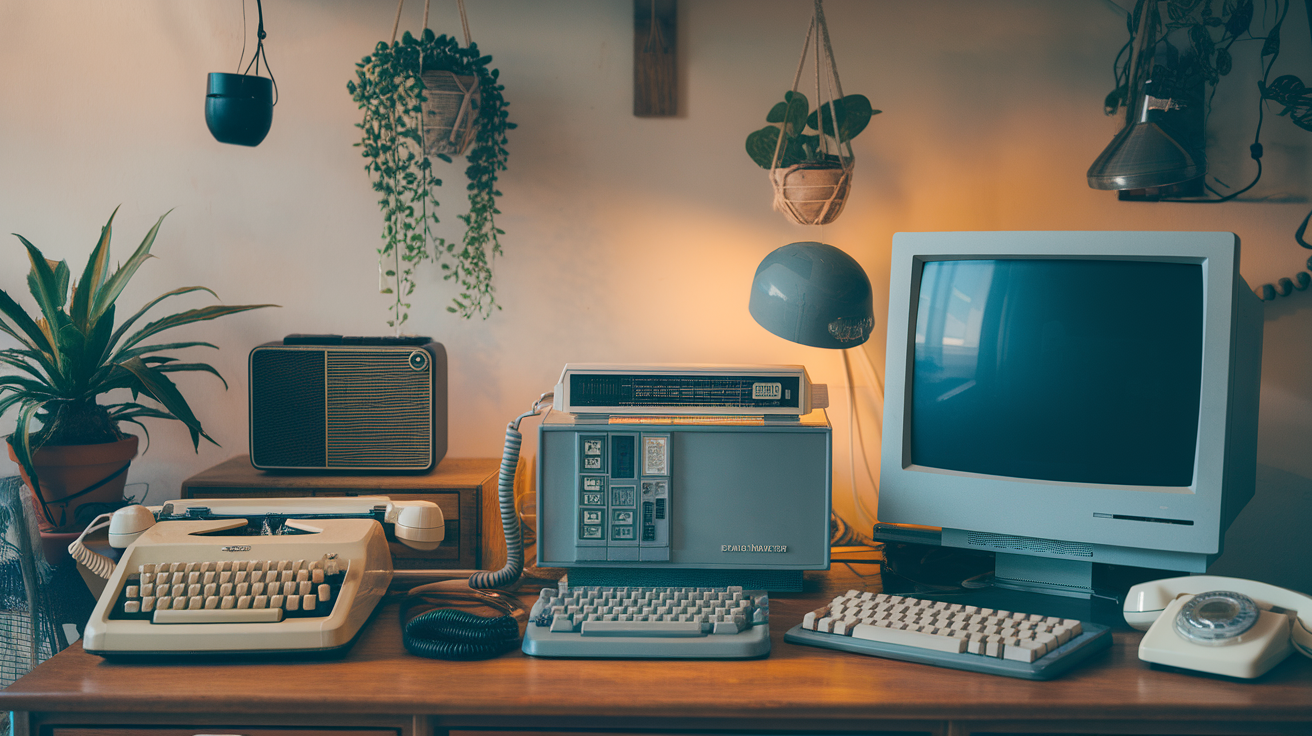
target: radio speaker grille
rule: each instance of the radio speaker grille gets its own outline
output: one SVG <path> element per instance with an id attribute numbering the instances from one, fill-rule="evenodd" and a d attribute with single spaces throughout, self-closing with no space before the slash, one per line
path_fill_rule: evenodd
<path id="1" fill-rule="evenodd" d="M 975 532 L 967 535 L 967 544 L 971 546 L 1068 556 L 1079 557 L 1093 557 L 1093 549 L 1088 545 L 1076 543 L 1067 543 L 1043 539 Z"/>
<path id="2" fill-rule="evenodd" d="M 433 439 L 430 426 L 432 399 L 431 361 L 420 371 L 408 366 L 409 353 L 405 351 L 355 351 L 341 350 L 327 353 L 327 468 L 409 468 L 426 466 L 431 456 Z"/>
<path id="3" fill-rule="evenodd" d="M 325 466 L 325 353 L 321 351 L 261 350 L 253 352 L 251 359 L 251 440 L 252 462 L 259 467 L 298 467 L 319 468 Z"/>

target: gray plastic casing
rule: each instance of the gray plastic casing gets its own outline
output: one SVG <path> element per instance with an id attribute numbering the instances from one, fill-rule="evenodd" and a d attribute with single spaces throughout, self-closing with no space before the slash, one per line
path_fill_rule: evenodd
<path id="1" fill-rule="evenodd" d="M 722 418 L 655 417 L 649 422 L 635 417 L 609 424 L 606 418 L 550 411 L 540 425 L 537 473 L 537 565 L 544 567 L 580 567 L 659 570 L 794 571 L 828 569 L 832 432 L 823 409 L 797 419 L 728 423 Z M 617 438 L 632 437 L 636 448 L 642 448 L 648 438 L 667 438 L 665 463 L 637 456 L 631 478 L 619 477 L 608 453 L 603 468 L 583 468 L 585 441 L 603 438 L 607 454 Z M 664 526 L 654 519 L 651 537 L 644 540 L 641 492 L 645 483 L 667 483 Z M 583 478 L 604 478 L 605 505 L 583 505 Z M 639 520 L 633 540 L 619 539 L 613 515 L 632 508 Z M 604 530 L 601 539 L 584 539 L 583 512 L 601 510 Z M 611 491 L 634 486 L 637 504 L 633 507 L 612 505 Z"/>
<path id="2" fill-rule="evenodd" d="M 943 545 L 1052 558 L 1077 558 L 1083 561 L 1200 572 L 1219 555 L 1225 530 L 1254 493 L 1263 324 L 1261 303 L 1239 273 L 1239 238 L 1226 232 L 954 232 L 950 233 L 897 233 L 893 238 L 879 519 L 884 522 L 943 527 Z M 1001 477 L 912 465 L 909 438 L 915 326 L 921 273 L 927 261 L 976 259 L 1064 259 L 1200 263 L 1204 282 L 1203 335 L 1199 421 L 1193 484 L 1181 487 L 1106 485 Z"/>

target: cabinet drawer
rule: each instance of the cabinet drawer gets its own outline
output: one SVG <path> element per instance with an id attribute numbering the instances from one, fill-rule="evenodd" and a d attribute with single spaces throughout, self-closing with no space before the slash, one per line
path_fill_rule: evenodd
<path id="1" fill-rule="evenodd" d="M 136 727 L 127 726 L 123 727 L 54 727 L 48 732 L 50 736 L 401 736 L 398 729 L 341 729 L 319 728 L 274 728 L 264 727 L 250 728 L 219 726 L 210 726 L 187 728 L 176 728 Z"/>

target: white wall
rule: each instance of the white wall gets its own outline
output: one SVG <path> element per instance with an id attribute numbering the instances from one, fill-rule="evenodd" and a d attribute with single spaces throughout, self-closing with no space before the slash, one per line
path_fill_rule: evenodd
<path id="1" fill-rule="evenodd" d="M 845 91 L 865 93 L 883 112 L 856 142 L 858 169 L 852 199 L 837 224 L 824 228 L 795 227 L 770 210 L 769 182 L 743 151 L 743 140 L 790 84 L 811 8 L 802 0 L 684 0 L 679 7 L 680 116 L 645 120 L 631 116 L 632 10 L 630 0 L 469 0 L 473 36 L 501 71 L 511 112 L 510 168 L 501 181 L 505 256 L 495 264 L 501 312 L 485 322 L 457 320 L 443 310 L 452 293 L 431 265 L 423 270 L 409 329 L 444 342 L 451 357 L 451 457 L 497 455 L 505 424 L 551 386 L 566 361 L 757 362 L 802 363 L 838 397 L 845 380 L 839 354 L 790 344 L 759 329 L 745 309 L 754 266 L 772 249 L 797 240 L 824 240 L 856 256 L 874 282 L 879 326 L 865 351 L 882 374 L 890 238 L 901 230 L 1088 229 L 1229 230 L 1244 240 L 1243 273 L 1253 285 L 1297 272 L 1308 254 L 1294 244 L 1291 233 L 1307 210 L 1312 136 L 1270 113 L 1266 120 L 1267 176 L 1246 202 L 1211 205 L 1123 203 L 1085 186 L 1084 172 L 1114 131 L 1100 110 L 1126 24 L 1109 0 L 924 0 L 915 3 L 832 0 L 825 6 Z M 120 203 L 115 254 L 122 259 L 160 214 L 171 209 L 154 252 L 121 301 L 131 307 L 180 284 L 210 285 L 229 303 L 275 302 L 284 306 L 198 325 L 177 336 L 212 341 L 222 349 L 193 357 L 213 361 L 232 385 L 225 394 L 207 375 L 180 379 L 197 413 L 221 445 L 193 451 L 180 425 L 153 424 L 151 449 L 132 466 L 131 481 L 149 483 L 151 501 L 173 497 L 182 479 L 247 448 L 245 356 L 252 346 L 294 332 L 386 334 L 387 300 L 376 293 L 380 217 L 355 142 L 359 114 L 345 88 L 357 61 L 390 33 L 395 2 L 272 0 L 265 7 L 267 49 L 281 93 L 270 135 L 257 149 L 214 142 L 202 119 L 206 72 L 236 70 L 242 35 L 242 5 L 236 0 L 0 1 L 0 229 L 20 233 L 79 270 L 109 212 Z M 1260 461 L 1296 478 L 1312 478 L 1311 294 L 1267 305 Z M 1255 115 L 1253 68 L 1239 64 L 1226 88 L 1236 108 L 1213 117 L 1213 166 L 1235 182 L 1248 176 L 1246 149 Z M 1304 4 L 1296 2 L 1284 30 L 1282 70 L 1312 77 Z M 838 508 L 848 510 L 848 413 L 839 398 L 834 411 Z M 0 286 L 27 304 L 22 247 L 13 238 L 0 248 Z M 449 223 L 464 209 L 462 171 L 450 170 L 441 200 Z M 866 428 L 877 429 L 877 398 L 857 361 Z M 458 30 L 453 2 L 434 2 L 432 25 L 441 32 Z M 402 27 L 416 30 L 423 10 L 418 0 L 407 4 Z M 254 3 L 247 2 L 248 35 L 254 35 Z"/>

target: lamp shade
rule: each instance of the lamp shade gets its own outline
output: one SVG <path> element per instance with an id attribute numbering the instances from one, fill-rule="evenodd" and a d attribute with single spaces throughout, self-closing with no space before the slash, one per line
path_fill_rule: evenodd
<path id="1" fill-rule="evenodd" d="M 855 260 L 838 248 L 818 242 L 799 242 L 784 246 L 770 253 L 756 270 L 749 301 L 749 312 L 760 325 L 772 333 L 794 342 L 814 347 L 840 349 L 858 346 L 868 339 L 874 324 L 871 285 L 865 272 Z"/>
<path id="2" fill-rule="evenodd" d="M 1192 152 L 1180 143 L 1154 120 L 1144 120 L 1127 126 L 1118 134 L 1088 170 L 1087 177 L 1090 188 L 1105 190 L 1121 190 L 1168 186 L 1198 178 L 1205 173 L 1201 152 Z"/>

